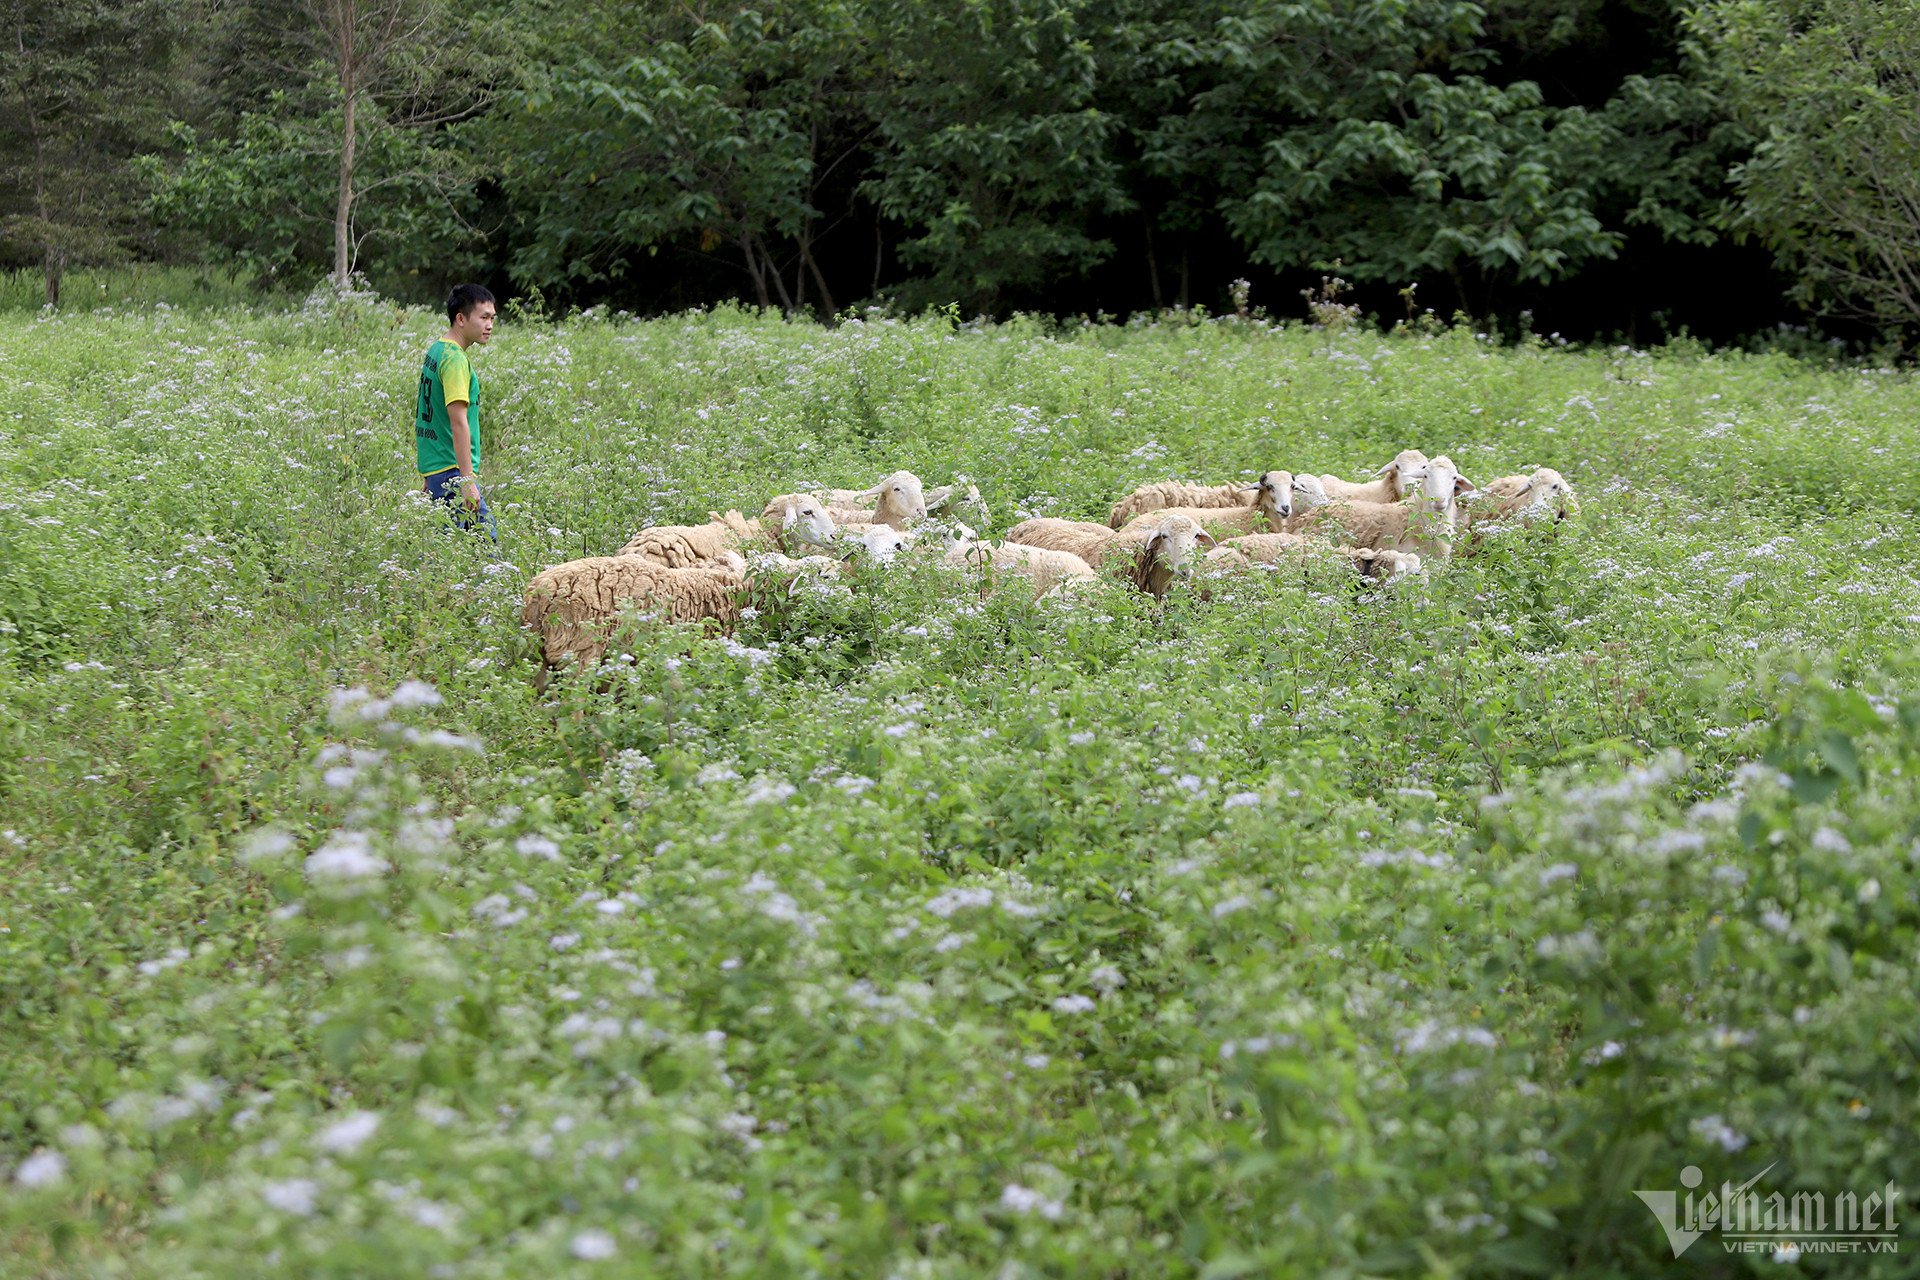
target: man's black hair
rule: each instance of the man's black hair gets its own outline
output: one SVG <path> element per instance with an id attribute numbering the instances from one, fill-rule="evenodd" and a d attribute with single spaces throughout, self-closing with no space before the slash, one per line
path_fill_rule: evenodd
<path id="1" fill-rule="evenodd" d="M 495 299 L 491 292 L 482 285 L 468 283 L 455 286 L 448 296 L 446 307 L 449 323 L 453 323 L 459 315 L 471 313 L 472 309 L 481 303 L 494 303 Z"/>

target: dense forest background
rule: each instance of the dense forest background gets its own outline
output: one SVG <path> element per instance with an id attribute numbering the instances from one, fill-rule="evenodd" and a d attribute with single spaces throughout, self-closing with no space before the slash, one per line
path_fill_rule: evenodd
<path id="1" fill-rule="evenodd" d="M 1814 319 L 1849 337 L 1910 338 L 1920 325 L 1920 6 L 1859 0 L 779 0 L 752 7 L 667 0 L 89 0 L 0 0 L 0 267 L 37 273 L 51 302 L 69 269 L 138 261 L 219 263 L 288 294 L 360 274 L 385 293 L 424 300 L 457 279 L 478 279 L 547 309 L 600 304 L 646 313 L 731 298 L 826 316 L 857 305 L 1120 315 L 1189 305 L 1303 315 L 1302 291 L 1394 321 L 1432 310 L 1577 337 L 1735 336 Z"/>

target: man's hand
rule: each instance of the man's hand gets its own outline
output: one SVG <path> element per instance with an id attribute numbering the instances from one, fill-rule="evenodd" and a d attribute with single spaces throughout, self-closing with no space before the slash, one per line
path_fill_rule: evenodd
<path id="1" fill-rule="evenodd" d="M 476 477 L 469 475 L 461 477 L 460 488 L 462 495 L 470 509 L 477 509 L 481 499 L 480 491 Z"/>

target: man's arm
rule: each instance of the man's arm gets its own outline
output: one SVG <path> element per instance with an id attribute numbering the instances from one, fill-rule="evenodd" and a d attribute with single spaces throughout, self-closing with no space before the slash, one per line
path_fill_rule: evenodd
<path id="1" fill-rule="evenodd" d="M 472 502 L 478 502 L 480 494 L 471 459 L 471 433 L 468 420 L 468 404 L 462 401 L 448 403 L 447 411 L 451 429 L 453 450 L 461 478 L 463 493 Z"/>

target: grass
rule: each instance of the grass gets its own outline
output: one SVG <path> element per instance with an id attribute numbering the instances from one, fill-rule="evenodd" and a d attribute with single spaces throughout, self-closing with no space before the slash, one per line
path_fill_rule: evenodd
<path id="1" fill-rule="evenodd" d="M 436 530 L 402 451 L 429 314 L 352 299 L 270 312 L 121 306 L 0 316 L 0 1276 L 1146 1276 L 1727 1274 L 1771 1261 L 1702 1241 L 1678 1261 L 1634 1190 L 1765 1176 L 1766 1190 L 1904 1195 L 1914 1173 L 1920 586 L 1913 580 L 1920 396 L 1904 373 L 1698 351 L 1498 347 L 1463 329 L 1384 336 L 1225 322 L 1070 328 L 876 320 L 826 329 L 726 310 L 650 322 L 505 323 L 480 359 L 488 485 L 507 564 Z M 1558 536 L 1516 533 L 1426 584 L 1373 594 L 1334 574 L 1252 574 L 1154 604 L 1123 593 L 1059 603 L 973 593 L 921 563 L 768 608 L 728 639 L 639 631 L 607 680 L 564 680 L 538 700 L 516 614 L 524 581 L 547 563 L 614 550 L 638 527 L 909 467 L 933 485 L 971 476 L 1005 527 L 1026 512 L 1091 518 L 1143 480 L 1370 469 L 1408 443 L 1448 453 L 1475 479 L 1552 464 L 1580 489 L 1585 516 Z M 1911 1251 L 1800 1261 L 1848 1275 L 1909 1275 Z"/>

